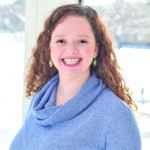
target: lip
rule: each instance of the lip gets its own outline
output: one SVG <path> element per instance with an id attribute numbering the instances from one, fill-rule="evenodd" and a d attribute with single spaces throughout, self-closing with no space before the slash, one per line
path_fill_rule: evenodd
<path id="1" fill-rule="evenodd" d="M 62 62 L 64 66 L 69 67 L 76 67 L 77 66 L 81 63 L 82 59 L 78 57 L 68 57 L 66 58 L 62 58 L 61 61 Z M 64 61 L 64 59 L 79 59 L 79 62 L 75 64 L 66 64 Z"/>

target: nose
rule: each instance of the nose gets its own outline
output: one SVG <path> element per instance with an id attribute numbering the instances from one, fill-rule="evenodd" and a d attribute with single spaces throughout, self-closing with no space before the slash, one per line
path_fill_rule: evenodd
<path id="1" fill-rule="evenodd" d="M 69 43 L 66 47 L 65 52 L 68 54 L 77 54 L 78 53 L 78 49 L 75 43 Z"/>

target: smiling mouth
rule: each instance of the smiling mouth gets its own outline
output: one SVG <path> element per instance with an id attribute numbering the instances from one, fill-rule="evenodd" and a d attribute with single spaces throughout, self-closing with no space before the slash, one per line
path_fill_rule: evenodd
<path id="1" fill-rule="evenodd" d="M 73 65 L 77 64 L 82 60 L 80 59 L 74 58 L 76 59 L 62 59 L 65 64 L 69 65 Z"/>

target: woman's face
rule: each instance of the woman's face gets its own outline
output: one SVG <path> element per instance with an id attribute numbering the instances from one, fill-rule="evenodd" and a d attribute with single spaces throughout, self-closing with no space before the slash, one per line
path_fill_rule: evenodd
<path id="1" fill-rule="evenodd" d="M 51 55 L 51 59 L 53 63 L 58 70 L 59 74 L 63 76 L 77 76 L 81 75 L 85 76 L 90 75 L 90 66 L 94 58 L 97 56 L 98 48 L 97 49 L 95 38 L 90 25 L 86 18 L 77 16 L 67 16 L 66 18 L 58 23 L 52 33 L 50 44 Z"/>

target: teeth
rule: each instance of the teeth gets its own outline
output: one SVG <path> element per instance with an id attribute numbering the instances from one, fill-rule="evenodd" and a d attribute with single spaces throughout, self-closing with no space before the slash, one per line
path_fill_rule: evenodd
<path id="1" fill-rule="evenodd" d="M 79 59 L 64 59 L 64 62 L 67 64 L 75 64 L 79 62 L 81 60 Z"/>

